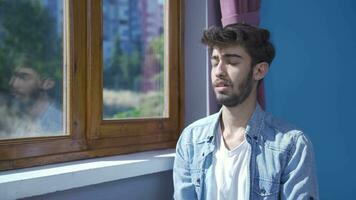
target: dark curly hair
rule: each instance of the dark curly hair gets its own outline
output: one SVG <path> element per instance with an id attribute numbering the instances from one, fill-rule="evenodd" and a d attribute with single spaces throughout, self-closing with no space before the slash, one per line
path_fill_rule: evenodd
<path id="1" fill-rule="evenodd" d="M 241 45 L 247 52 L 251 56 L 252 62 L 252 66 L 254 66 L 258 63 L 263 62 L 271 63 L 275 55 L 275 50 L 273 44 L 269 41 L 270 37 L 270 34 L 268 30 L 261 28 L 242 23 L 235 23 L 227 26 L 223 28 L 221 27 L 213 26 L 204 31 L 201 42 L 206 45 L 211 49 L 218 47 L 219 48 L 234 45 Z"/>

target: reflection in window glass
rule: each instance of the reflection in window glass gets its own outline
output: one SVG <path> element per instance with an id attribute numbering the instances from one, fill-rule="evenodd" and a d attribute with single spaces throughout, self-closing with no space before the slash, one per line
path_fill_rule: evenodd
<path id="1" fill-rule="evenodd" d="M 164 64 L 164 0 L 111 0 L 109 1 L 103 1 L 103 22 L 104 26 L 103 45 L 104 79 L 103 104 L 103 117 L 108 119 L 163 117 L 167 114 L 165 102 L 166 98 L 164 81 L 165 77 Z"/>
<path id="2" fill-rule="evenodd" d="M 2 139 L 59 135 L 63 135 L 63 110 L 62 85 L 63 75 L 62 71 L 63 55 L 62 49 L 63 37 L 63 0 L 0 0 L 0 117 L 0 138 Z"/>

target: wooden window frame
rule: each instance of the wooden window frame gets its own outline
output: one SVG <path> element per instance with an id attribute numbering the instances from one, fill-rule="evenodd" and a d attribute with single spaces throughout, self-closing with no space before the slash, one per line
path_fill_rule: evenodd
<path id="1" fill-rule="evenodd" d="M 183 87 L 184 75 L 182 63 L 183 59 L 182 28 L 183 0 L 167 0 L 168 25 L 166 30 L 168 34 L 167 52 L 165 52 L 166 64 L 169 73 L 168 96 L 169 115 L 165 118 L 122 120 L 102 120 L 102 40 L 102 0 L 66 0 L 67 12 L 63 14 L 68 18 L 68 25 L 63 29 L 68 39 L 64 46 L 66 50 L 64 70 L 67 75 L 64 80 L 64 91 L 66 91 L 65 106 L 66 135 L 61 136 L 0 140 L 0 170 L 7 170 L 89 158 L 135 152 L 174 147 L 183 125 L 183 99 Z"/>

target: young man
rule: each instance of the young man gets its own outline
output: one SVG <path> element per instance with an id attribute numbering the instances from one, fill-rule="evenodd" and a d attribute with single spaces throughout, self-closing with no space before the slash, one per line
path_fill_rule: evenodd
<path id="1" fill-rule="evenodd" d="M 264 78 L 275 55 L 275 50 L 269 39 L 269 31 L 245 24 L 233 24 L 224 28 L 212 27 L 205 31 L 201 41 L 210 48 L 212 66 L 211 75 L 212 83 L 217 99 L 222 105 L 220 112 L 194 122 L 184 130 L 177 144 L 176 155 L 173 172 L 174 184 L 174 198 L 178 200 L 192 200 L 196 199 L 223 200 L 291 199 L 319 199 L 312 145 L 310 141 L 301 131 L 286 123 L 279 121 L 261 109 L 257 102 L 257 90 L 259 82 Z"/>

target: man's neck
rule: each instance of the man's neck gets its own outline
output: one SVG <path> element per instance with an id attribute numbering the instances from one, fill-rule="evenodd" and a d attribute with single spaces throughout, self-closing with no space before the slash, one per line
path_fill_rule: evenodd
<path id="1" fill-rule="evenodd" d="M 242 128 L 246 128 L 247 124 L 249 120 L 252 116 L 255 110 L 257 102 L 257 95 L 252 92 L 248 98 L 245 101 L 238 105 L 234 107 L 229 107 L 223 106 L 222 111 L 222 120 L 221 118 L 222 126 L 223 130 L 227 130 L 229 132 L 234 132 Z"/>
<path id="2" fill-rule="evenodd" d="M 222 110 L 221 127 L 222 134 L 225 145 L 226 148 L 230 150 L 240 145 L 245 139 L 245 130 L 248 122 L 255 110 L 257 101 L 257 95 L 255 91 L 252 91 L 248 98 L 240 104 L 234 107 L 229 107 L 223 106 Z"/>
<path id="3" fill-rule="evenodd" d="M 36 119 L 41 116 L 43 112 L 47 109 L 50 104 L 50 99 L 48 95 L 47 94 L 43 94 L 30 106 L 26 109 L 28 114 L 32 119 Z"/>

